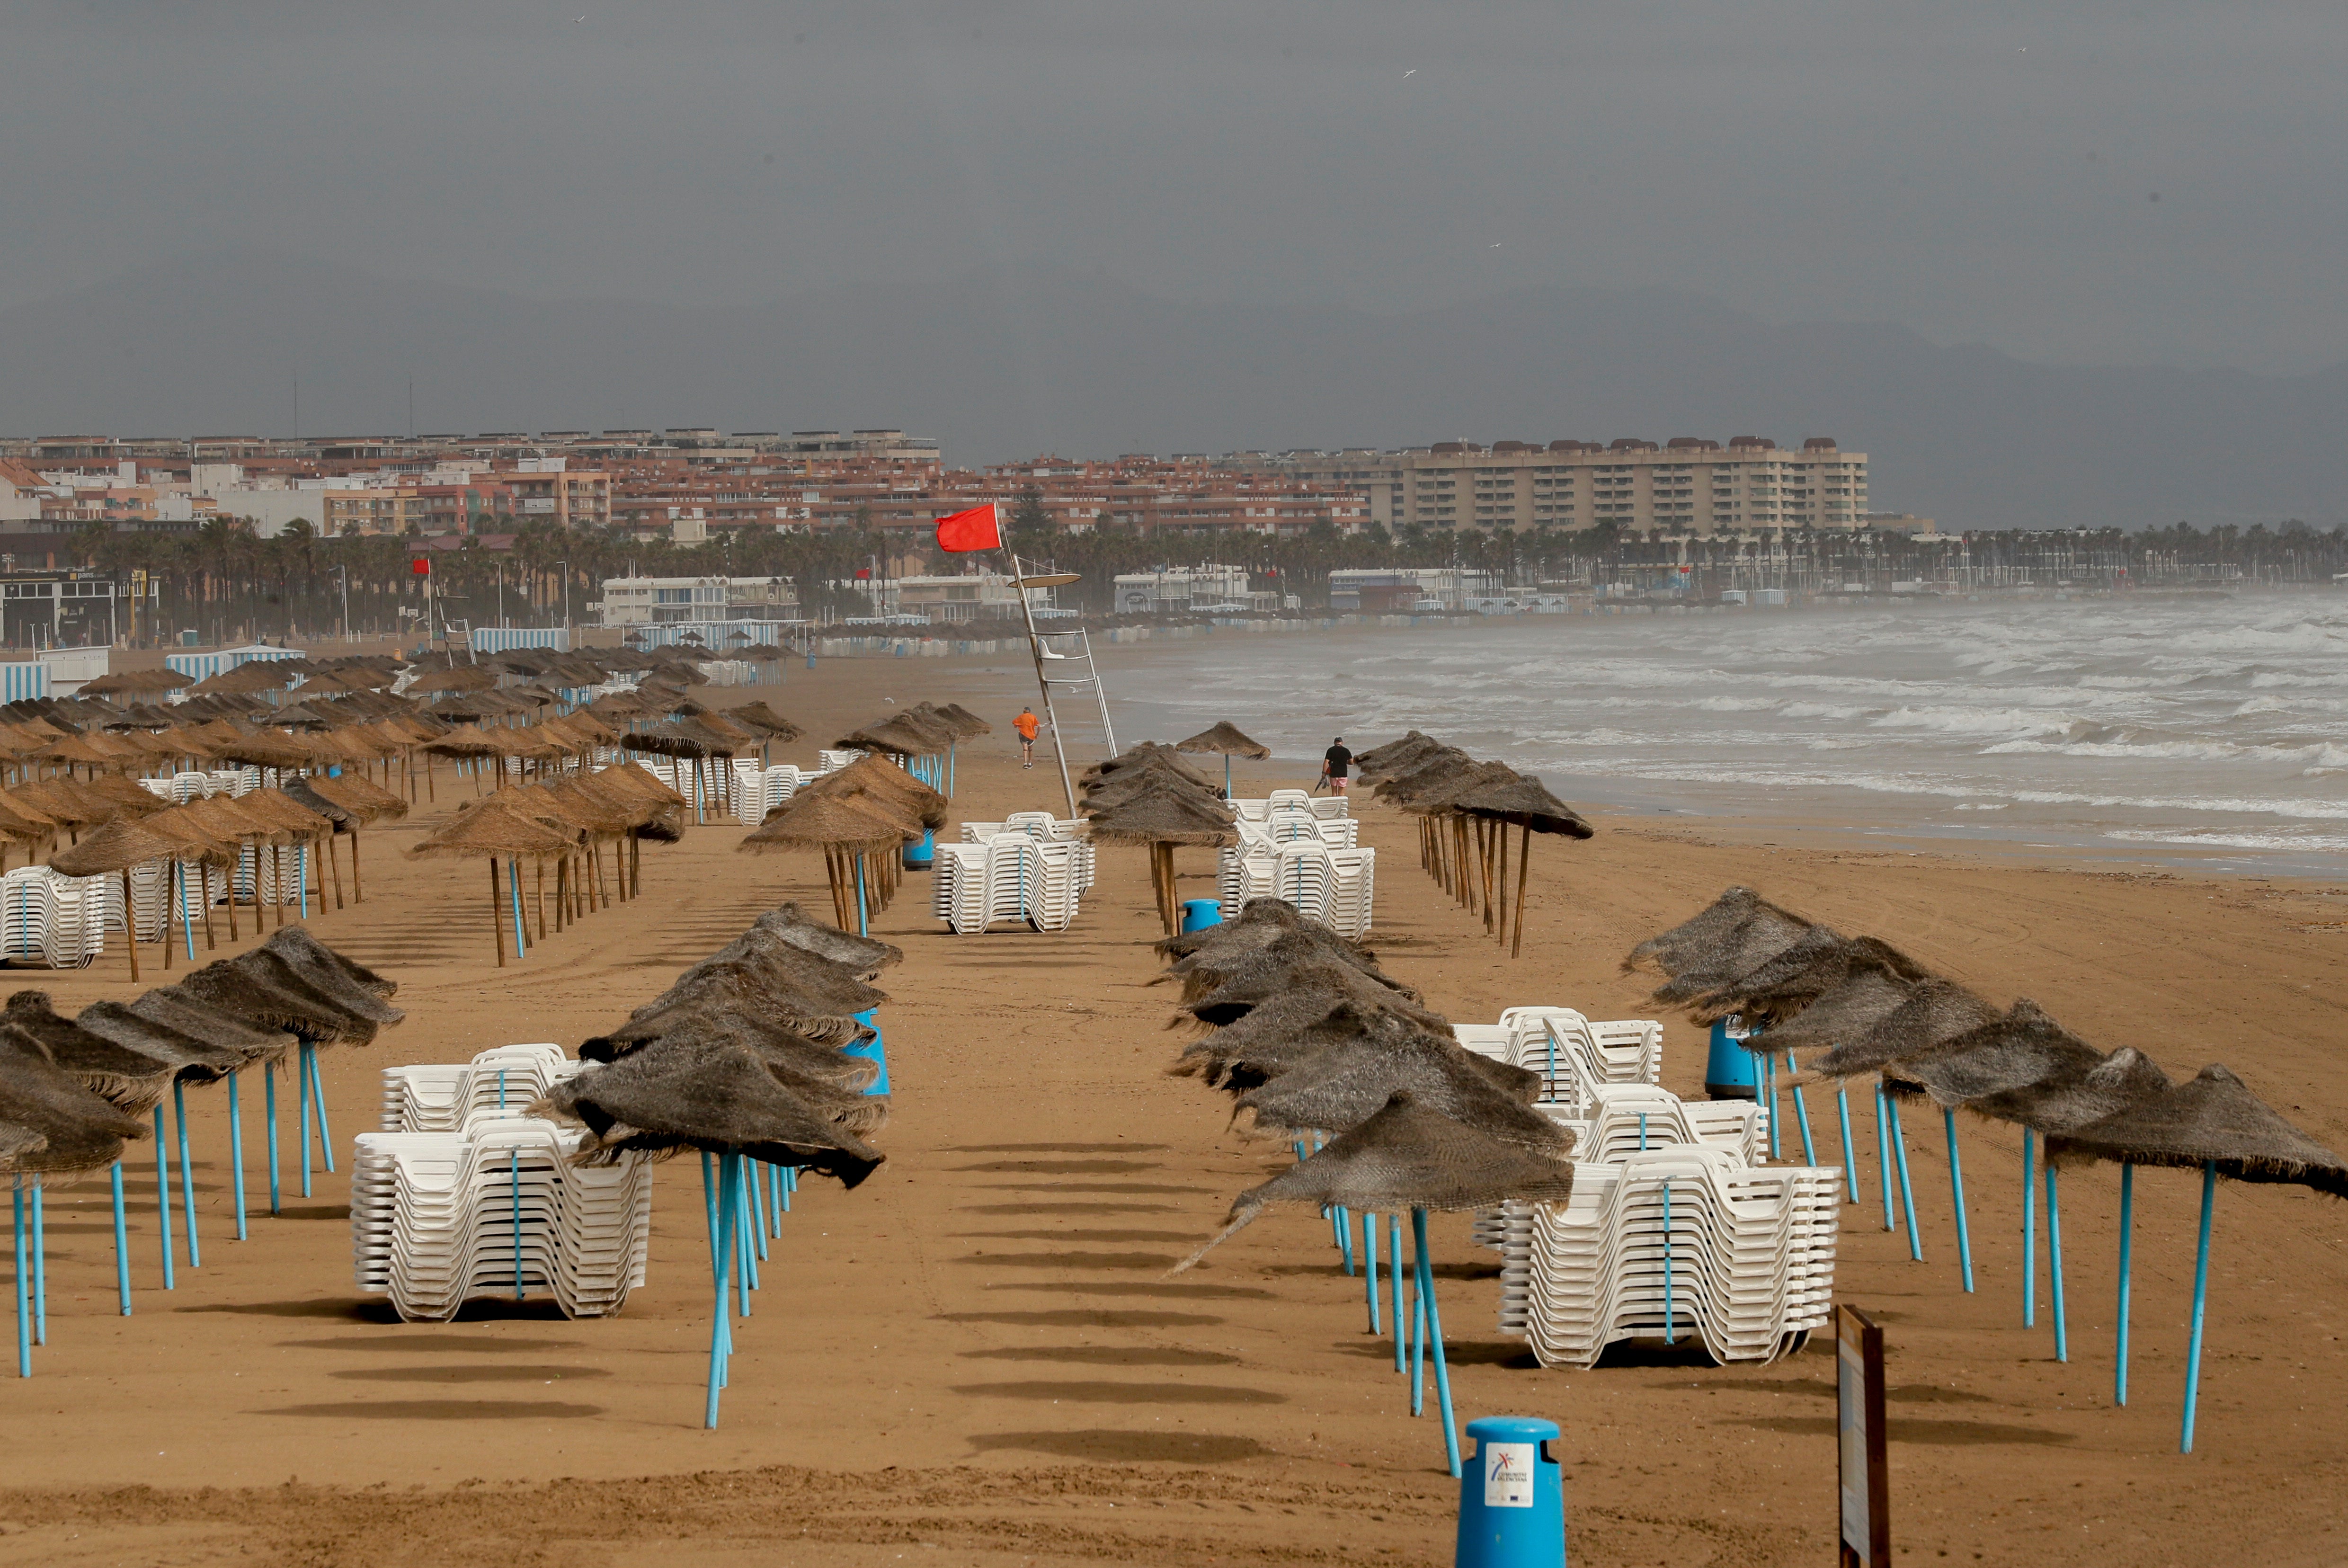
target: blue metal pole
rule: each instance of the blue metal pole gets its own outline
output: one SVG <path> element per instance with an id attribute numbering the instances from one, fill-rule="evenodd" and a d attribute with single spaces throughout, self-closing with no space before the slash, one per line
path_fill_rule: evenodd
<path id="1" fill-rule="evenodd" d="M 737 1246 L 740 1252 L 739 1298 L 740 1315 L 746 1318 L 751 1315 L 752 1308 L 749 1293 L 759 1288 L 754 1242 L 750 1234 L 751 1216 L 747 1186 L 747 1156 L 738 1154 L 732 1157 L 736 1161 L 736 1177 L 734 1189 L 735 1194 Z"/>
<path id="2" fill-rule="evenodd" d="M 1770 1159 L 1774 1161 L 1781 1158 L 1780 1148 L 1779 1112 L 1776 1082 L 1776 1066 L 1774 1052 L 1765 1056 L 1764 1068 L 1769 1119 Z"/>
<path id="3" fill-rule="evenodd" d="M 1395 1370 L 1398 1375 L 1405 1371 L 1406 1342 L 1410 1331 L 1405 1314 L 1404 1262 L 1399 1214 L 1389 1214 L 1387 1218 L 1390 1294 L 1390 1319 L 1395 1344 Z"/>
<path id="4" fill-rule="evenodd" d="M 1433 1346 L 1439 1411 L 1444 1426 L 1447 1469 L 1456 1480 L 1461 1473 L 1460 1454 L 1450 1387 L 1428 1252 L 1425 1209 L 1413 1209 L 1413 1225 L 1420 1286 L 1427 1319 L 1427 1336 Z"/>
<path id="5" fill-rule="evenodd" d="M 175 1274 L 169 1148 L 165 1134 L 164 1116 L 160 1100 L 153 1109 L 159 1185 L 159 1231 L 161 1247 L 163 1289 L 175 1290 Z"/>
<path id="6" fill-rule="evenodd" d="M 1921 1261 L 1921 1235 L 1916 1223 L 1911 1180 L 1901 1120 L 1897 1099 L 1887 1094 L 1886 1099 L 1890 1110 L 1891 1132 L 1900 1181 L 1902 1216 L 1910 1239 L 1912 1261 Z"/>
<path id="7" fill-rule="evenodd" d="M 110 1181 L 120 1314 L 127 1316 L 132 1314 L 129 1277 L 129 1265 L 127 1252 L 127 1225 L 121 1161 L 118 1160 L 110 1168 Z"/>
<path id="8" fill-rule="evenodd" d="M 1859 1202 L 1855 1156 L 1847 1092 L 1847 1088 L 1838 1088 L 1837 1096 L 1838 1118 L 1846 1181 L 1846 1203 L 1855 1205 Z"/>
<path id="9" fill-rule="evenodd" d="M 275 1215 L 282 1212 L 279 1126 L 274 1082 L 274 1060 L 264 1061 L 264 1088 L 267 1161 L 269 1178 L 271 1212 Z"/>
<path id="10" fill-rule="evenodd" d="M 2134 1164 L 2123 1162 L 2120 1185 L 2119 1239 L 2116 1338 L 2115 1405 L 2125 1407 L 2127 1398 L 2128 1336 L 2131 1303 L 2131 1261 L 2133 1181 Z"/>
<path id="11" fill-rule="evenodd" d="M 757 1255 L 763 1262 L 768 1255 L 768 1224 L 763 1170 L 754 1161 L 748 1169 L 750 1179 L 747 1184 L 753 1214 Z"/>
<path id="12" fill-rule="evenodd" d="M 297 890 L 300 919 L 307 920 L 307 896 L 309 872 L 307 858 L 307 848 L 306 843 L 297 851 Z"/>
<path id="13" fill-rule="evenodd" d="M 1412 1280 L 1410 1389 L 1410 1414 L 1416 1418 L 1423 1412 L 1426 1350 L 1426 1298 L 1422 1264 L 1424 1245 L 1415 1250 L 1411 1268 Z"/>
<path id="14" fill-rule="evenodd" d="M 733 1245 L 731 1204 L 713 1193 L 711 1200 L 716 1292 L 716 1307 L 711 1343 L 705 1419 L 705 1428 L 711 1430 L 717 1427 L 720 1396 L 726 1374 L 725 1360 L 730 1339 L 727 1325 L 731 1256 Z M 718 1186 L 731 1190 L 731 1161 L 720 1159 Z"/>
<path id="15" fill-rule="evenodd" d="M 2214 1163 L 2205 1164 L 2186 1390 L 2180 1439 L 2180 1453 L 2191 1453 L 2197 1416 L 2204 1330 L 2212 1216 L 2217 1172 Z"/>
<path id="16" fill-rule="evenodd" d="M 1662 1189 L 1663 1256 L 1663 1274 L 1664 1336 L 1667 1346 L 1675 1343 L 1673 1285 L 1673 1268 L 1670 1179 L 1664 1178 Z"/>
<path id="17" fill-rule="evenodd" d="M 865 855 L 860 851 L 855 857 L 857 878 L 857 909 L 860 936 L 869 936 L 869 923 L 865 882 Z"/>
<path id="18" fill-rule="evenodd" d="M 192 939 L 192 928 L 189 919 L 189 906 L 186 869 L 184 862 L 172 861 L 178 892 L 179 909 L 188 959 L 191 966 L 195 962 L 195 951 Z"/>
<path id="19" fill-rule="evenodd" d="M 31 1375 L 31 1318 L 26 1237 L 26 1219 L 22 1176 L 17 1175 L 13 1184 L 15 1287 L 19 1377 L 28 1378 Z"/>
<path id="20" fill-rule="evenodd" d="M 526 957 L 526 927 L 519 894 L 519 858 L 509 858 L 509 882 L 512 918 L 514 926 L 517 959 Z"/>
<path id="21" fill-rule="evenodd" d="M 172 1087 L 189 1267 L 201 1267 L 191 1158 L 181 1082 L 175 1078 Z"/>
<path id="22" fill-rule="evenodd" d="M 304 1039 L 297 1045 L 297 1126 L 299 1161 L 301 1170 L 302 1193 L 305 1198 L 312 1195 L 312 1163 L 310 1104 L 311 1080 L 309 1067 L 311 1046 Z"/>
<path id="23" fill-rule="evenodd" d="M 232 1072 L 227 1078 L 227 1088 L 234 1211 L 237 1240 L 248 1240 L 248 1231 L 239 1086 L 239 1075 Z"/>
<path id="24" fill-rule="evenodd" d="M 312 1082 L 312 1103 L 316 1120 L 323 1162 L 325 1172 L 332 1173 L 335 1171 L 331 1130 L 327 1111 L 324 1102 L 323 1074 L 316 1049 L 314 1045 L 310 1052 L 309 1068 Z"/>
<path id="25" fill-rule="evenodd" d="M 1955 1223 L 1960 1253 L 1963 1290 L 1970 1295 L 1975 1289 L 1973 1266 L 1971 1254 L 1964 1189 L 1958 1138 L 1952 1108 L 1944 1108 L 1944 1128 L 1951 1166 Z"/>
<path id="26" fill-rule="evenodd" d="M 1333 1210 L 1337 1230 L 1344 1274 L 1351 1278 L 1356 1270 L 1352 1237 L 1352 1223 L 1350 1212 L 1344 1205 L 1338 1205 Z"/>
<path id="27" fill-rule="evenodd" d="M 1361 1217 L 1362 1252 L 1365 1264 L 1365 1295 L 1369 1323 L 1369 1331 L 1374 1336 L 1381 1334 L 1376 1223 L 1377 1215 L 1365 1212 Z"/>
<path id="28" fill-rule="evenodd" d="M 2023 1231 L 2024 1255 L 2023 1315 L 2025 1327 L 2034 1326 L 2036 1313 L 2036 1220 L 2033 1130 L 2025 1127 L 2023 1135 Z"/>
<path id="29" fill-rule="evenodd" d="M 1802 1087 L 1797 1082 L 1790 1087 L 1800 1130 L 1806 1165 L 1815 1168 L 1818 1164 L 1811 1130 L 1807 1121 L 1807 1109 Z M 1787 1065 L 1789 1074 L 1799 1072 L 1794 1052 L 1787 1050 Z"/>
<path id="30" fill-rule="evenodd" d="M 2059 1189 L 2057 1170 L 2051 1159 L 2044 1161 L 2048 1253 L 2050 1269 L 2050 1293 L 2057 1362 L 2067 1362 L 2067 1327 L 2059 1208 Z"/>
<path id="31" fill-rule="evenodd" d="M 1888 1233 L 1895 1231 L 1894 1197 L 1886 1094 L 1879 1081 L 1875 1089 L 1875 1109 L 1878 1137 L 1879 1175 L 1883 1204 L 1883 1230 Z"/>

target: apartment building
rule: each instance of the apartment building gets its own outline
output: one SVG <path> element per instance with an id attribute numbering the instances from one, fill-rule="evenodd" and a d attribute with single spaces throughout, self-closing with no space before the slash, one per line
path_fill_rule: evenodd
<path id="1" fill-rule="evenodd" d="M 787 577 L 626 577 L 602 580 L 602 598 L 587 605 L 589 614 L 600 614 L 602 625 L 616 627 L 687 623 L 717 623 L 752 621 L 798 621 L 799 606 L 796 584 Z"/>
<path id="2" fill-rule="evenodd" d="M 1235 604 L 1252 607 L 1248 571 L 1244 567 L 1213 564 L 1161 567 L 1144 573 L 1117 574 L 1113 581 L 1113 603 L 1117 614 L 1187 614 L 1195 606 Z M 1278 595 L 1267 593 L 1263 597 L 1277 604 Z"/>
<path id="3" fill-rule="evenodd" d="M 1797 449 L 1781 449 L 1770 438 L 1740 435 L 1725 444 L 1687 436 L 1662 443 L 1623 438 L 1606 445 L 1568 439 L 1541 444 L 1504 440 L 1488 447 L 1457 440 L 1400 452 L 1237 454 L 1226 461 L 1289 473 L 1300 482 L 1357 486 L 1368 499 L 1372 518 L 1389 526 L 1581 529 L 1610 522 L 1624 529 L 1716 532 L 1776 528 L 1851 528 L 1868 511 L 1867 455 L 1841 450 L 1832 438 L 1810 438 Z"/>

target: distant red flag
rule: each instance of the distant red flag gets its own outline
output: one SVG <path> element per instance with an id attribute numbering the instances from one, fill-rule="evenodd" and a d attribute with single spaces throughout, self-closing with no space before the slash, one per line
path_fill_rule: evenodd
<path id="1" fill-rule="evenodd" d="M 940 519 L 936 526 L 936 538 L 939 548 L 946 552 L 958 552 L 1000 548 L 1002 543 L 995 504 L 989 503 Z"/>
<path id="2" fill-rule="evenodd" d="M 428 558 L 417 557 L 411 560 L 411 571 L 413 574 L 427 574 L 429 570 L 429 562 Z"/>

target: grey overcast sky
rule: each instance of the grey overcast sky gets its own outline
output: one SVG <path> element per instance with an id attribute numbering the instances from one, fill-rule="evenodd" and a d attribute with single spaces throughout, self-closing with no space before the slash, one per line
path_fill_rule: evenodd
<path id="1" fill-rule="evenodd" d="M 2347 359 L 2348 13 L 2338 1 L 1637 0 L 1529 5 L 1510 0 L 11 0 L 0 37 L 0 305 L 34 299 L 172 255 L 273 244 L 387 273 L 550 294 L 720 304 L 858 278 L 932 279 L 974 263 L 1045 256 L 1187 301 L 1316 302 L 1396 311 L 1531 283 L 1684 287 L 1778 321 L 1879 320 L 2045 362 L 2216 365 L 2293 373 Z"/>

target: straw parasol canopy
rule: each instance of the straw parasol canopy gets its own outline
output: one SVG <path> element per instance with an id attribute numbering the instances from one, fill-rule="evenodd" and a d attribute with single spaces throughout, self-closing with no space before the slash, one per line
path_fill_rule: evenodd
<path id="1" fill-rule="evenodd" d="M 453 665 L 443 667 L 426 670 L 406 687 L 403 696 L 418 696 L 445 693 L 473 693 L 489 690 L 498 684 L 498 676 L 489 668 L 476 665 Z"/>
<path id="2" fill-rule="evenodd" d="M 101 1169 L 121 1158 L 125 1141 L 147 1136 L 140 1121 L 102 1098 L 49 1059 L 44 1047 L 18 1030 L 0 1029 L 0 1122 L 23 1128 L 45 1141 L 36 1146 L 21 1143 L 13 1159 L 15 1171 L 62 1174 Z"/>
<path id="3" fill-rule="evenodd" d="M 802 787 L 794 796 L 793 800 L 811 797 L 870 795 L 891 803 L 914 816 L 923 830 L 933 831 L 946 823 L 949 803 L 942 793 L 902 769 L 868 756 Z"/>
<path id="4" fill-rule="evenodd" d="M 1426 1027 L 1428 1016 L 1398 998 L 1378 1001 L 1316 989 L 1294 989 L 1276 995 L 1225 1026 L 1214 1029 L 1185 1048 L 1167 1070 L 1169 1076 L 1200 1078 L 1210 1087 L 1240 1093 L 1271 1081 L 1331 1047 L 1363 1037 L 1389 1016 Z"/>
<path id="5" fill-rule="evenodd" d="M 798 738 L 805 733 L 799 727 L 779 715 L 765 700 L 761 699 L 723 711 L 726 718 L 770 739 L 788 742 Z"/>
<path id="6" fill-rule="evenodd" d="M 1179 904 L 1172 852 L 1177 845 L 1216 847 L 1235 842 L 1237 835 L 1231 809 L 1213 798 L 1166 788 L 1128 795 L 1121 803 L 1091 817 L 1089 833 L 1096 842 L 1139 844 L 1148 847 L 1153 889 L 1166 934 L 1174 935 L 1179 929 Z"/>
<path id="7" fill-rule="evenodd" d="M 1450 799 L 1451 809 L 1470 815 L 1496 820 L 1536 832 L 1581 840 L 1591 838 L 1594 831 L 1574 810 L 1544 788 L 1537 776 L 1519 776 L 1475 787 Z"/>
<path id="8" fill-rule="evenodd" d="M 2064 1028 L 2028 998 L 2022 998 L 2001 1018 L 1941 1041 L 1922 1051 L 1897 1058 L 1886 1068 L 1888 1080 L 1918 1086 L 1942 1106 L 1954 1106 L 2042 1084 L 2082 1078 L 2104 1060 L 2101 1052 Z"/>
<path id="9" fill-rule="evenodd" d="M 1261 760 L 1268 759 L 1272 755 L 1270 748 L 1250 738 L 1228 721 L 1221 721 L 1206 730 L 1176 743 L 1175 749 L 1184 753 L 1221 755 Z"/>
<path id="10" fill-rule="evenodd" d="M 195 684 L 194 677 L 168 667 L 112 673 L 83 684 L 79 695 L 93 696 L 149 696 L 170 692 Z"/>
<path id="11" fill-rule="evenodd" d="M 1202 1023 L 1219 1026 L 1231 1023 L 1279 997 L 1295 992 L 1311 990 L 1398 1008 L 1407 998 L 1396 984 L 1323 956 L 1288 964 L 1272 958 L 1240 971 L 1183 1005 L 1182 1010 Z"/>
<path id="12" fill-rule="evenodd" d="M 2158 1067 L 2134 1047 L 2123 1047 L 2079 1073 L 2059 1075 L 2025 1086 L 1968 1100 L 1966 1109 L 1982 1116 L 2015 1123 L 2044 1135 L 2071 1132 L 2146 1099 L 2167 1093 L 2173 1086 Z"/>
<path id="13" fill-rule="evenodd" d="M 855 730 L 834 742 L 835 748 L 882 752 L 901 756 L 918 756 L 945 749 L 955 738 L 922 721 L 916 715 L 901 712 Z"/>
<path id="14" fill-rule="evenodd" d="M 206 678 L 189 688 L 190 696 L 201 696 L 222 695 L 248 696 L 283 690 L 294 677 L 294 673 L 283 667 L 288 661 L 254 659 Z"/>
<path id="15" fill-rule="evenodd" d="M 936 711 L 960 726 L 964 736 L 973 737 L 992 734 L 991 725 L 958 703 L 950 702 L 940 706 Z"/>
<path id="16" fill-rule="evenodd" d="M 1414 1103 L 1478 1129 L 1488 1136 L 1553 1159 L 1564 1159 L 1572 1149 L 1572 1134 L 1529 1104 L 1540 1087 L 1538 1074 L 1509 1068 L 1513 1081 L 1506 1088 L 1484 1069 L 1485 1058 L 1398 1016 L 1387 1014 L 1354 1039 L 1333 1044 L 1237 1099 L 1238 1109 L 1254 1113 L 1258 1129 L 1343 1130 L 1373 1117 L 1396 1093 L 1406 1093 Z"/>
<path id="17" fill-rule="evenodd" d="M 175 985 L 148 991 L 128 1005 L 128 1012 L 211 1047 L 239 1054 L 246 1064 L 279 1060 L 299 1042 L 283 1028 L 247 1022 L 197 1001 Z"/>
<path id="18" fill-rule="evenodd" d="M 2060 1164 L 2099 1159 L 2129 1164 L 2214 1170 L 2217 1174 L 2245 1181 L 2304 1185 L 2334 1196 L 2348 1197 L 2348 1167 L 2338 1155 L 2313 1141 L 2266 1105 L 2225 1067 L 2212 1064 L 2189 1081 L 2068 1132 L 2047 1137 L 2047 1157 Z"/>
<path id="19" fill-rule="evenodd" d="M 179 854 L 180 845 L 133 820 L 117 820 L 107 822 L 76 844 L 58 851 L 50 856 L 49 867 L 61 875 L 81 877 L 108 874 Z"/>
<path id="20" fill-rule="evenodd" d="M 535 859 L 568 853 L 573 840 L 548 827 L 523 811 L 509 791 L 461 806 L 458 816 L 407 851 L 411 858 Z"/>
<path id="21" fill-rule="evenodd" d="M 140 1016 L 118 1002 L 102 1001 L 84 1008 L 72 1021 L 81 1029 L 143 1056 L 170 1064 L 175 1077 L 185 1082 L 213 1082 L 237 1072 L 247 1063 L 243 1053 L 209 1042 Z"/>
<path id="22" fill-rule="evenodd" d="M 178 1062 L 146 1055 L 89 1032 L 55 1012 L 47 992 L 26 989 L 10 995 L 0 1016 L 0 1032 L 14 1036 L 20 1046 L 25 1041 L 88 1089 L 133 1117 L 150 1109 L 166 1093 L 178 1069 Z"/>
<path id="23" fill-rule="evenodd" d="M 1399 739 L 1354 753 L 1353 760 L 1357 776 L 1366 779 L 1375 776 L 1384 776 L 1429 752 L 1443 749 L 1443 744 L 1414 729 Z"/>
<path id="24" fill-rule="evenodd" d="M 874 852 L 892 848 L 918 835 L 895 820 L 881 817 L 870 805 L 839 795 L 819 796 L 803 791 L 770 816 L 758 829 L 744 838 L 736 848 L 749 852 L 823 848 Z"/>
<path id="25" fill-rule="evenodd" d="M 761 1055 L 743 1046 L 680 1044 L 632 1053 L 613 1063 L 588 1068 L 553 1087 L 541 1103 L 554 1115 L 587 1127 L 582 1157 L 610 1161 L 629 1151 L 668 1154 L 692 1150 L 732 1153 L 830 1175 L 852 1189 L 887 1158 L 787 1088 Z"/>
<path id="26" fill-rule="evenodd" d="M 1898 1006 L 1886 1014 L 1866 1034 L 1845 1040 L 1812 1065 L 1818 1078 L 1843 1079 L 1882 1069 L 1896 1060 L 1924 1055 L 1941 1043 L 1999 1020 L 1999 1009 L 1964 986 L 1945 979 L 1930 979 L 1915 985 Z"/>
<path id="27" fill-rule="evenodd" d="M 1240 1194 L 1222 1230 L 1169 1273 L 1182 1273 L 1259 1216 L 1271 1202 L 1290 1202 L 1375 1212 L 1418 1209 L 1457 1211 L 1489 1207 L 1509 1200 L 1562 1202 L 1571 1198 L 1572 1165 L 1542 1157 L 1414 1102 L 1407 1093 L 1396 1092 L 1379 1111 L 1271 1181 Z"/>
<path id="28" fill-rule="evenodd" d="M 1748 1024 L 1773 1025 L 1779 1019 L 1796 1016 L 1818 997 L 1859 972 L 1871 969 L 1899 982 L 1911 984 L 1932 976 L 1924 966 L 1874 937 L 1845 939 L 1826 927 L 1817 925 L 1789 947 L 1746 974 L 1719 985 L 1688 1006 L 1691 1017 L 1705 1026 L 1732 1015 L 1742 1015 Z M 1756 1041 L 1748 1048 L 1775 1050 Z"/>
<path id="29" fill-rule="evenodd" d="M 218 741 L 210 748 L 214 758 L 242 766 L 252 766 L 284 770 L 307 768 L 314 762 L 314 754 L 309 747 L 289 736 L 273 731 L 264 730 Z"/>

